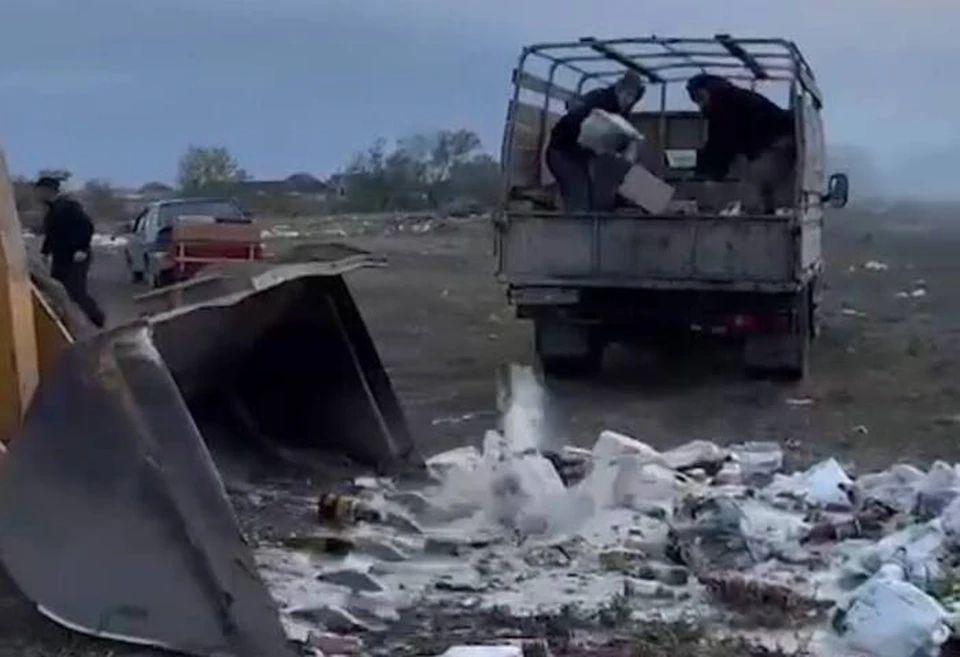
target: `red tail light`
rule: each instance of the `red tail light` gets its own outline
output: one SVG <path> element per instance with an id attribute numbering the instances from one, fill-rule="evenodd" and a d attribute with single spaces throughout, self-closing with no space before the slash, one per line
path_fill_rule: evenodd
<path id="1" fill-rule="evenodd" d="M 726 316 L 722 325 L 732 334 L 779 333 L 787 332 L 790 327 L 789 315 L 775 312 L 767 313 L 738 313 Z"/>

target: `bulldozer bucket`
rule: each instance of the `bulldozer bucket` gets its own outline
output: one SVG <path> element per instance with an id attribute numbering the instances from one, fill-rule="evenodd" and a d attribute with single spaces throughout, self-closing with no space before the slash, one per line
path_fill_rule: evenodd
<path id="1" fill-rule="evenodd" d="M 157 646 L 196 655 L 291 655 L 273 603 L 245 544 L 216 469 L 174 381 L 151 340 L 146 323 L 103 334 L 68 347 L 48 379 L 43 381 L 28 411 L 22 432 L 11 444 L 0 471 L 0 557 L 21 590 L 45 614 L 64 625 L 97 636 Z"/>
<path id="2" fill-rule="evenodd" d="M 70 343 L 41 383 L 6 457 L 0 463 L 0 558 L 16 583 L 44 614 L 65 626 L 97 636 L 162 647 L 196 655 L 241 657 L 291 654 L 274 602 L 260 577 L 227 496 L 224 481 L 237 472 L 218 472 L 214 457 L 239 445 L 271 444 L 299 452 L 342 453 L 382 471 L 423 467 L 386 374 L 341 274 L 354 267 L 339 263 L 306 263 L 263 270 L 253 275 L 221 277 L 219 283 L 186 290 L 187 302 L 143 320 Z M 250 449 L 252 468 L 263 453 Z"/>

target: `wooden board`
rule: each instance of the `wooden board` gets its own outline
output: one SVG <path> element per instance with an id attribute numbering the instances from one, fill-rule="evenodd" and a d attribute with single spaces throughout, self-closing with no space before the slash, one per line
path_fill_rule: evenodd
<path id="1" fill-rule="evenodd" d="M 180 221 L 174 224 L 172 234 L 173 242 L 237 242 L 246 244 L 260 242 L 260 230 L 258 226 L 252 223 L 215 223 Z"/>
<path id="2" fill-rule="evenodd" d="M 554 182 L 553 178 L 545 164 L 544 157 L 550 130 L 560 118 L 559 114 L 548 112 L 546 116 L 546 124 L 543 128 L 543 108 L 517 102 L 510 105 L 509 112 L 514 122 L 512 143 L 508 145 L 510 156 L 511 170 L 508 175 L 513 187 L 520 188 L 535 188 L 549 185 Z"/>
<path id="3" fill-rule="evenodd" d="M 0 149 L 0 348 L 3 352 L 0 362 L 0 442 L 7 442 L 16 431 L 38 384 L 39 372 L 37 342 L 31 286 L 23 237 L 4 154 Z"/>

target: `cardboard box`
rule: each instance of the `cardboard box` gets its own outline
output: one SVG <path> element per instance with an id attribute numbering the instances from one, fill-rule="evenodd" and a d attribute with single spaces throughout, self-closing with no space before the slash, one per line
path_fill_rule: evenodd
<path id="1" fill-rule="evenodd" d="M 674 195 L 675 191 L 673 187 L 656 176 L 640 164 L 635 164 L 627 173 L 618 190 L 620 195 L 652 214 L 661 214 L 665 212 Z"/>
<path id="2" fill-rule="evenodd" d="M 699 207 L 696 200 L 686 200 L 674 199 L 669 202 L 665 211 L 669 214 L 672 214 L 685 216 L 694 215 L 699 212 Z"/>

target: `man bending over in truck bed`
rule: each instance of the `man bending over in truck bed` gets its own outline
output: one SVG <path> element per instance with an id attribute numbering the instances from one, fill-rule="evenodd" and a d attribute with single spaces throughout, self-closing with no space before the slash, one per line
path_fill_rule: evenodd
<path id="1" fill-rule="evenodd" d="M 580 130 L 583 123 L 593 110 L 601 110 L 627 117 L 631 109 L 643 96 L 645 87 L 638 74 L 629 71 L 612 86 L 596 89 L 573 101 L 568 111 L 553 127 L 546 154 L 547 167 L 557 181 L 565 212 L 584 212 L 594 209 L 594 196 L 593 189 L 595 184 L 592 164 L 596 156 L 579 143 Z"/>
<path id="2" fill-rule="evenodd" d="M 707 122 L 708 138 L 703 147 L 698 151 L 696 172 L 715 180 L 723 180 L 737 156 L 746 158 L 748 165 L 744 180 L 749 198 L 741 199 L 747 212 L 775 213 L 777 192 L 791 177 L 795 164 L 796 153 L 793 115 L 759 93 L 740 87 L 721 77 L 708 74 L 699 74 L 687 81 L 687 89 L 691 98 L 699 107 Z"/>

